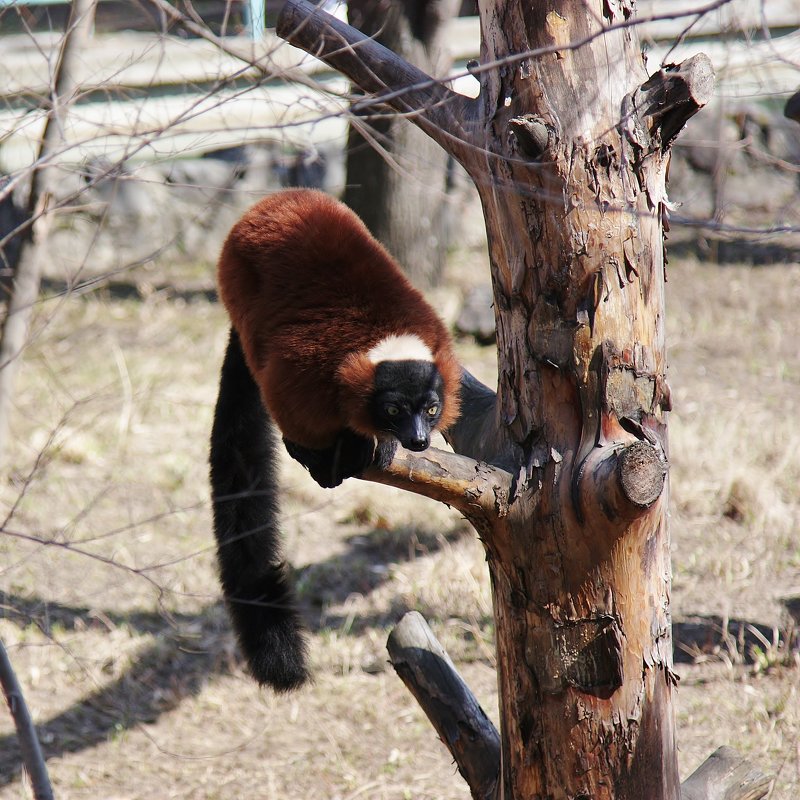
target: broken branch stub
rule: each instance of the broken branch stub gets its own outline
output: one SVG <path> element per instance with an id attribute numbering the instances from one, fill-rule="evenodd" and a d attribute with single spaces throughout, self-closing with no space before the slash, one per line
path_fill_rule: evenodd
<path id="1" fill-rule="evenodd" d="M 648 149 L 653 139 L 664 153 L 691 117 L 711 99 L 714 90 L 715 76 L 711 60 L 704 54 L 700 53 L 677 65 L 673 64 L 667 65 L 652 75 L 633 95 L 630 102 L 632 107 L 628 111 L 624 123 L 630 136 L 643 148 Z"/>
<path id="2" fill-rule="evenodd" d="M 581 519 L 591 522 L 601 521 L 613 530 L 615 522 L 620 531 L 645 510 L 650 508 L 660 497 L 666 481 L 667 465 L 659 449 L 647 441 L 635 441 L 629 444 L 608 444 L 591 450 L 579 469 L 577 485 L 578 491 L 578 509 Z"/>

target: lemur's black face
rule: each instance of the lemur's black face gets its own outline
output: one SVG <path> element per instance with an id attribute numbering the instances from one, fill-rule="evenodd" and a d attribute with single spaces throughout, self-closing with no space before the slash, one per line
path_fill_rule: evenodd
<path id="1" fill-rule="evenodd" d="M 443 380 L 434 363 L 429 361 L 404 360 L 400 361 L 383 361 L 377 364 L 375 372 L 375 386 L 370 405 L 372 418 L 377 430 L 391 435 L 398 439 L 403 447 L 415 451 L 422 451 L 430 445 L 430 433 L 435 427 L 442 413 Z"/>

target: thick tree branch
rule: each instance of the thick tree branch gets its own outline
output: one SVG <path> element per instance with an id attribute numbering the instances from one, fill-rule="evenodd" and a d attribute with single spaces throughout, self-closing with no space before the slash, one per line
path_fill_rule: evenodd
<path id="1" fill-rule="evenodd" d="M 15 725 L 19 742 L 23 763 L 30 779 L 35 800 L 52 800 L 53 794 L 48 773 L 34 725 L 17 678 L 2 641 L 0 641 L 0 683 Z"/>
<path id="2" fill-rule="evenodd" d="M 418 454 L 399 447 L 391 464 L 385 469 L 371 468 L 362 475 L 364 479 L 410 491 L 450 505 L 462 512 L 472 522 L 480 520 L 493 521 L 506 515 L 513 493 L 513 478 L 511 474 L 497 467 L 456 454 L 434 448 L 430 448 Z"/>
<path id="3" fill-rule="evenodd" d="M 479 112 L 479 106 L 475 101 L 454 92 L 375 41 L 305 0 L 287 0 L 278 18 L 276 32 L 279 37 L 315 56 L 346 76 L 363 90 L 409 118 L 447 151 L 457 158 L 474 138 L 471 131 Z"/>
<path id="4" fill-rule="evenodd" d="M 417 700 L 455 761 L 459 771 L 466 781 L 475 800 L 487 800 L 494 797 L 500 766 L 500 741 L 499 734 L 458 672 L 422 616 L 413 610 L 405 615 L 389 636 L 387 647 L 392 665 L 401 679 Z"/>
<path id="5" fill-rule="evenodd" d="M 719 748 L 688 777 L 681 785 L 681 800 L 760 800 L 769 794 L 774 780 L 772 776 L 766 775 L 752 765 L 731 747 L 724 746 Z"/>

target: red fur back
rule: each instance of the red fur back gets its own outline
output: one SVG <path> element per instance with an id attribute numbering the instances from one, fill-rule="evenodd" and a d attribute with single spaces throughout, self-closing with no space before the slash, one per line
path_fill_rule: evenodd
<path id="1" fill-rule="evenodd" d="M 359 218 L 343 204 L 320 191 L 295 189 L 271 195 L 252 207 L 233 227 L 223 247 L 218 266 L 219 293 L 241 338 L 245 357 L 267 407 L 286 438 L 308 448 L 326 448 L 345 426 L 367 435 L 375 435 L 366 412 L 366 399 L 372 391 L 374 368 L 365 355 L 373 346 L 389 335 L 415 334 L 428 346 L 444 380 L 443 414 L 437 428 L 447 428 L 457 417 L 460 373 L 446 329 L 422 295 L 413 287 L 385 249 L 371 235 Z"/>

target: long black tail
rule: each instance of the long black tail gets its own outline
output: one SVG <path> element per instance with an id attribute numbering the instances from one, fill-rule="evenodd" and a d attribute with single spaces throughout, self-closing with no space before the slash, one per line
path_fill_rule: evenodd
<path id="1" fill-rule="evenodd" d="M 210 445 L 210 472 L 217 551 L 222 587 L 233 626 L 253 677 L 279 691 L 293 690 L 307 680 L 306 645 L 301 620 L 295 605 L 294 592 L 282 561 L 278 527 L 278 495 L 275 435 L 272 422 L 245 362 L 238 336 L 232 329 L 223 365 Z"/>

